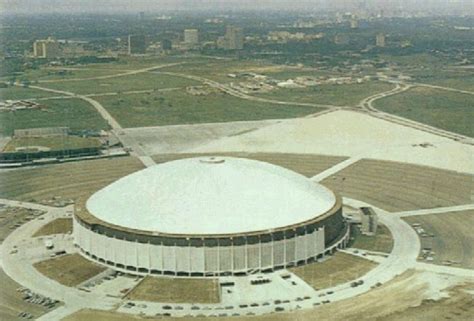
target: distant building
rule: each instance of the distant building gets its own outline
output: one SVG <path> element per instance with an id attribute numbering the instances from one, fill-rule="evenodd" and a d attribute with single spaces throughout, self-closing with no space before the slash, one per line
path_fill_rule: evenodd
<path id="1" fill-rule="evenodd" d="M 145 12 L 141 11 L 143 12 L 139 12 L 139 18 L 142 20 L 144 20 L 145 16 Z"/>
<path id="2" fill-rule="evenodd" d="M 362 207 L 360 208 L 361 214 L 361 230 L 362 234 L 367 235 L 375 235 L 377 231 L 378 222 L 378 218 L 376 214 L 372 208 L 370 207 Z"/>
<path id="3" fill-rule="evenodd" d="M 385 34 L 381 33 L 380 33 L 376 35 L 376 46 L 379 47 L 385 47 L 386 43 L 385 42 Z"/>
<path id="4" fill-rule="evenodd" d="M 350 25 L 351 29 L 355 29 L 359 28 L 359 22 L 357 18 L 356 17 L 352 17 L 350 23 Z"/>
<path id="5" fill-rule="evenodd" d="M 199 44 L 199 34 L 197 29 L 185 29 L 184 32 L 184 40 L 185 44 L 195 46 Z"/>
<path id="6" fill-rule="evenodd" d="M 161 42 L 161 49 L 164 50 L 172 50 L 172 41 L 168 39 L 163 39 Z"/>
<path id="7" fill-rule="evenodd" d="M 48 39 L 42 40 L 36 40 L 33 45 L 33 48 L 34 56 L 38 58 L 56 58 L 61 56 L 61 52 L 59 47 L 59 43 L 55 40 L 53 38 L 49 37 Z"/>
<path id="8" fill-rule="evenodd" d="M 142 34 L 140 35 L 129 35 L 128 38 L 128 53 L 129 55 L 136 54 L 144 54 L 146 51 L 147 45 L 146 40 L 146 36 Z"/>
<path id="9" fill-rule="evenodd" d="M 336 34 L 334 38 L 334 43 L 340 45 L 344 45 L 349 44 L 349 36 L 345 34 Z"/>
<path id="10" fill-rule="evenodd" d="M 224 37 L 219 37 L 217 41 L 217 46 L 224 49 L 229 50 L 239 50 L 243 49 L 244 37 L 242 28 L 231 26 L 227 26 L 226 31 Z"/>

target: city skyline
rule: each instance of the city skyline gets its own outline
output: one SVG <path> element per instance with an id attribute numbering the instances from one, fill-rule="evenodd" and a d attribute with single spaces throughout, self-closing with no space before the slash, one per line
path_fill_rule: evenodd
<path id="1" fill-rule="evenodd" d="M 115 1 L 109 0 L 94 1 L 88 0 L 47 0 L 39 2 L 32 0 L 1 0 L 0 5 L 3 13 L 32 13 L 111 13 L 143 11 L 150 12 L 179 11 L 220 11 L 243 10 L 255 11 L 260 10 L 281 10 L 296 11 L 312 9 L 316 11 L 333 10 L 370 10 L 411 9 L 431 11 L 437 11 L 447 14 L 454 11 L 467 15 L 474 15 L 474 3 L 469 0 L 389 0 L 385 1 L 365 0 L 305 0 L 294 2 L 286 0 L 259 0 L 255 1 L 245 0 L 238 1 L 234 0 L 164 0 L 156 1 L 140 0 L 136 1 L 122 0 Z"/>

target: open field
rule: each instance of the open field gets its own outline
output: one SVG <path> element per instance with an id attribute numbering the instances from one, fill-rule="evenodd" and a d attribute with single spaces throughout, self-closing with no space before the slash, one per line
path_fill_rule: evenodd
<path id="1" fill-rule="evenodd" d="M 190 86 L 200 84 L 196 81 L 180 77 L 146 72 L 140 74 L 124 76 L 113 78 L 94 80 L 71 81 L 55 82 L 42 84 L 43 87 L 59 90 L 68 91 L 78 94 L 86 94 L 140 90 L 147 90 L 169 88 Z"/>
<path id="2" fill-rule="evenodd" d="M 262 73 L 263 71 L 274 70 L 281 70 L 282 66 L 273 65 L 267 62 L 258 60 L 243 60 L 227 59 L 225 60 L 208 60 L 205 64 L 200 61 L 194 62 L 190 61 L 182 65 L 172 66 L 161 69 L 160 71 L 173 72 L 197 76 L 223 83 L 235 82 L 235 79 L 228 76 L 228 74 L 234 74 L 244 72 L 249 72 Z"/>
<path id="3" fill-rule="evenodd" d="M 311 286 L 316 289 L 322 289 L 332 287 L 359 278 L 375 267 L 377 264 L 371 261 L 354 256 L 353 255 L 340 252 L 336 252 L 333 256 L 322 262 L 318 262 L 302 266 L 288 269 L 302 279 Z"/>
<path id="4" fill-rule="evenodd" d="M 147 276 L 127 295 L 126 299 L 130 300 L 163 302 L 172 303 L 183 303 L 187 302 L 196 303 L 220 303 L 219 284 L 217 279 L 179 278 L 155 277 Z"/>
<path id="5" fill-rule="evenodd" d="M 79 149 L 84 148 L 96 148 L 101 146 L 101 142 L 96 138 L 88 138 L 76 136 L 67 136 L 63 137 L 53 136 L 51 137 L 28 137 L 14 138 L 8 142 L 8 144 L 4 147 L 3 152 L 15 152 L 17 148 L 34 147 L 41 147 L 46 148 L 49 150 Z"/>
<path id="6" fill-rule="evenodd" d="M 444 320 L 468 321 L 472 319 L 473 308 L 472 301 L 472 296 L 461 290 L 466 288 L 473 289 L 473 284 L 454 288 L 451 292 L 451 298 L 441 300 L 437 302 L 430 300 L 424 300 L 424 295 L 427 283 L 417 281 L 419 273 L 408 271 L 378 288 L 357 297 L 321 306 L 311 310 L 295 311 L 288 313 L 281 313 L 259 316 L 222 317 L 218 320 L 227 321 L 292 321 L 296 320 L 313 321 L 319 320 L 332 321 L 380 321 L 384 320 L 397 321 L 431 320 L 435 321 Z M 97 319 L 104 321 L 126 321 L 130 320 L 199 321 L 209 320 L 208 318 L 192 317 L 173 318 L 169 317 L 151 318 L 143 318 L 139 316 L 113 312 L 108 312 L 93 310 L 81 310 L 65 318 L 64 321 L 87 321 Z"/>
<path id="7" fill-rule="evenodd" d="M 32 314 L 34 319 L 46 313 L 49 309 L 41 305 L 29 303 L 23 300 L 23 294 L 16 290 L 21 287 L 21 286 L 10 278 L 0 268 L 0 282 L 1 286 L 0 295 L 0 320 L 5 321 L 13 321 L 26 320 L 18 317 L 18 313 L 25 312 Z"/>
<path id="8" fill-rule="evenodd" d="M 78 254 L 69 254 L 63 256 L 35 263 L 34 266 L 37 270 L 46 276 L 66 286 L 72 287 L 76 286 L 98 274 L 104 271 L 106 268 L 100 265 L 94 263 L 84 258 Z"/>
<path id="9" fill-rule="evenodd" d="M 366 236 L 361 233 L 359 228 L 352 225 L 351 232 L 351 239 L 354 238 L 349 245 L 349 247 L 370 251 L 382 252 L 386 253 L 390 253 L 393 247 L 393 240 L 390 232 L 385 225 L 379 224 L 377 228 L 377 234 L 374 236 Z"/>
<path id="10" fill-rule="evenodd" d="M 474 180 L 472 175 L 457 173 L 429 167 L 386 161 L 364 159 L 325 179 L 322 183 L 331 189 L 340 193 L 345 196 L 364 201 L 389 211 L 400 211 L 450 206 L 471 203 L 471 196 L 474 189 Z"/>
<path id="11" fill-rule="evenodd" d="M 291 118 L 303 116 L 319 112 L 323 108 L 301 106 L 281 105 L 247 100 L 238 98 L 222 93 L 217 93 L 206 96 L 195 96 L 179 91 L 171 92 L 158 92 L 145 95 L 141 94 L 133 94 L 101 97 L 97 99 L 123 127 L 137 127 L 205 123 L 241 121 L 254 120 Z"/>
<path id="12" fill-rule="evenodd" d="M 4 198 L 28 201 L 41 202 L 48 204 L 48 200 L 58 196 L 62 199 L 84 199 L 88 197 L 93 193 L 101 188 L 106 186 L 119 178 L 143 168 L 142 163 L 137 159 L 130 157 L 122 157 L 120 158 L 94 160 L 51 165 L 42 167 L 28 168 L 9 171 L 2 173 L 2 184 L 0 184 L 0 197 Z"/>
<path id="13" fill-rule="evenodd" d="M 57 96 L 57 94 L 29 88 L 14 86 L 6 88 L 0 88 L 0 100 L 19 100 L 35 98 L 41 98 L 48 97 Z"/>
<path id="14" fill-rule="evenodd" d="M 419 223 L 428 235 L 435 235 L 432 237 L 420 237 L 421 245 L 422 248 L 430 248 L 434 253 L 434 261 L 424 261 L 428 263 L 441 264 L 446 261 L 457 262 L 451 266 L 474 269 L 474 251 L 472 246 L 474 243 L 474 210 L 469 211 L 455 212 L 439 214 L 425 215 L 406 217 L 402 218 L 410 224 Z"/>
<path id="15" fill-rule="evenodd" d="M 36 237 L 57 234 L 64 234 L 71 233 L 73 228 L 72 219 L 70 218 L 59 218 L 52 221 L 41 227 L 38 231 L 33 234 L 33 237 Z"/>
<path id="16" fill-rule="evenodd" d="M 156 163 L 161 163 L 173 160 L 191 157 L 210 156 L 222 156 L 239 157 L 252 159 L 270 163 L 287 168 L 308 177 L 311 177 L 328 168 L 344 160 L 344 157 L 317 155 L 270 153 L 236 153 L 197 153 L 167 154 L 163 154 L 152 156 Z"/>
<path id="17" fill-rule="evenodd" d="M 89 78 L 96 77 L 113 75 L 118 74 L 124 72 L 120 70 L 107 69 L 98 67 L 91 65 L 84 65 L 86 66 L 57 67 L 49 67 L 33 70 L 29 70 L 25 75 L 26 78 L 40 82 L 44 81 L 49 82 L 67 80 L 81 78 Z"/>
<path id="18" fill-rule="evenodd" d="M 93 130 L 108 129 L 108 125 L 92 106 L 86 102 L 79 99 L 72 99 L 46 100 L 40 102 L 44 109 L 22 110 L 14 112 L 0 112 L 1 133 L 5 135 L 11 135 L 14 129 L 36 128 L 45 127 L 68 127 L 72 130 L 92 129 Z"/>
<path id="19" fill-rule="evenodd" d="M 268 93 L 258 94 L 254 96 L 283 101 L 290 101 L 307 103 L 326 104 L 341 106 L 353 106 L 358 104 L 363 99 L 377 93 L 387 91 L 395 88 L 394 85 L 382 82 L 371 81 L 360 84 L 322 85 L 304 88 L 278 88 Z"/>
<path id="20" fill-rule="evenodd" d="M 6 237 L 18 227 L 23 224 L 34 218 L 44 213 L 41 211 L 28 209 L 17 207 L 0 206 L 0 245 Z"/>
<path id="21" fill-rule="evenodd" d="M 391 96 L 375 101 L 374 106 L 380 110 L 410 119 L 449 131 L 469 136 L 474 138 L 474 127 L 471 120 L 474 119 L 474 95 L 453 92 L 423 87 L 414 87 L 403 93 Z"/>

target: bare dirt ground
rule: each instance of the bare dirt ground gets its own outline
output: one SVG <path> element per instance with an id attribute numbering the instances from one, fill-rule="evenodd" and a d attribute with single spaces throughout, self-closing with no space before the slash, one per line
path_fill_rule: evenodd
<path id="1" fill-rule="evenodd" d="M 391 321 L 400 320 L 404 321 L 427 320 L 454 320 L 467 321 L 474 311 L 472 296 L 461 291 L 466 288 L 472 289 L 474 285 L 470 284 L 451 289 L 451 298 L 443 299 L 435 302 L 431 300 L 425 301 L 428 283 L 417 281 L 421 272 L 408 271 L 393 280 L 369 292 L 351 299 L 320 306 L 311 310 L 297 311 L 289 313 L 279 313 L 261 316 L 229 317 L 218 318 L 223 321 L 292 321 L 296 320 L 303 321 L 323 320 L 328 321 L 376 321 L 387 320 Z M 190 318 L 145 318 L 112 312 L 103 312 L 92 310 L 82 310 L 65 318 L 64 321 L 87 321 L 91 320 L 112 321 L 138 320 L 195 321 L 203 321 L 207 319 L 196 317 Z"/>
<path id="2" fill-rule="evenodd" d="M 287 168 L 306 176 L 311 177 L 325 170 L 346 159 L 345 157 L 318 155 L 296 154 L 272 153 L 239 153 L 236 152 L 232 153 L 206 153 L 166 154 L 154 155 L 153 158 L 157 163 L 161 163 L 167 161 L 189 157 L 210 156 L 223 156 L 242 157 L 261 161 L 270 163 Z"/>
<path id="3" fill-rule="evenodd" d="M 73 287 L 78 285 L 83 282 L 104 271 L 106 268 L 90 261 L 77 254 L 72 254 L 66 255 L 60 257 L 39 262 L 34 264 L 34 267 L 40 272 L 46 276 L 66 286 Z"/>
<path id="4" fill-rule="evenodd" d="M 376 263 L 348 254 L 340 252 L 336 252 L 334 255 L 324 262 L 319 262 L 289 269 L 292 272 L 316 289 L 322 289 L 327 288 L 356 279 L 365 274 L 377 265 Z"/>
<path id="5" fill-rule="evenodd" d="M 2 184 L 0 184 L 0 197 L 4 198 L 41 203 L 48 205 L 54 205 L 53 197 L 57 200 L 75 200 L 81 198 L 85 198 L 101 188 L 106 186 L 119 178 L 143 168 L 142 163 L 137 159 L 130 157 L 123 157 L 119 158 L 86 161 L 74 162 L 62 164 L 21 169 L 3 172 L 1 173 L 2 179 Z"/>
<path id="6" fill-rule="evenodd" d="M 386 161 L 364 159 L 323 180 L 323 184 L 345 196 L 364 201 L 389 211 L 399 211 L 441 207 L 466 204 L 471 202 L 471 196 L 474 189 L 474 180 L 472 175 L 464 174 L 422 166 Z"/>
<path id="7" fill-rule="evenodd" d="M 0 269 L 0 320 L 4 321 L 25 320 L 17 316 L 22 312 L 26 312 L 32 314 L 34 318 L 38 317 L 50 310 L 45 307 L 40 305 L 29 303 L 23 300 L 22 292 L 16 290 L 21 287 L 20 285 L 11 279 Z"/>
<path id="8" fill-rule="evenodd" d="M 352 226 L 351 233 L 351 239 L 354 238 L 348 246 L 364 250 L 371 251 L 390 253 L 393 247 L 393 241 L 391 233 L 385 225 L 379 224 L 377 228 L 377 232 L 375 236 L 369 236 L 363 235 L 358 227 Z"/>
<path id="9" fill-rule="evenodd" d="M 64 234 L 71 233 L 72 231 L 72 219 L 70 218 L 58 218 L 48 223 L 40 228 L 33 236 L 34 237 L 50 235 L 57 234 Z"/>
<path id="10" fill-rule="evenodd" d="M 410 224 L 418 223 L 430 235 L 434 237 L 420 237 L 422 248 L 429 248 L 434 252 L 433 261 L 426 263 L 443 264 L 443 262 L 451 261 L 453 266 L 474 269 L 474 252 L 473 248 L 474 240 L 474 210 L 466 211 L 427 215 L 414 216 L 402 218 Z"/>
<path id="11" fill-rule="evenodd" d="M 199 303 L 216 303 L 220 302 L 219 288 L 218 279 L 202 279 L 180 278 L 172 278 L 152 277 L 150 276 L 145 278 L 125 297 L 130 300 L 167 302 L 172 303 L 182 303 L 186 302 Z"/>

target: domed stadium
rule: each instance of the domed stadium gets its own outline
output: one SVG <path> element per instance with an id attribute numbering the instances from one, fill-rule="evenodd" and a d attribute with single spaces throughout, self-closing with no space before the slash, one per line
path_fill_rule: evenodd
<path id="1" fill-rule="evenodd" d="M 182 276 L 201 276 L 244 275 L 261 271 L 270 271 L 313 262 L 338 248 L 345 247 L 349 237 L 348 227 L 343 217 L 341 198 L 325 187 L 301 175 L 281 167 L 263 162 L 241 158 L 227 157 L 200 157 L 173 161 L 153 166 L 123 177 L 91 196 L 84 205 L 76 205 L 74 220 L 74 241 L 83 255 L 90 259 L 113 268 L 131 273 Z"/>

